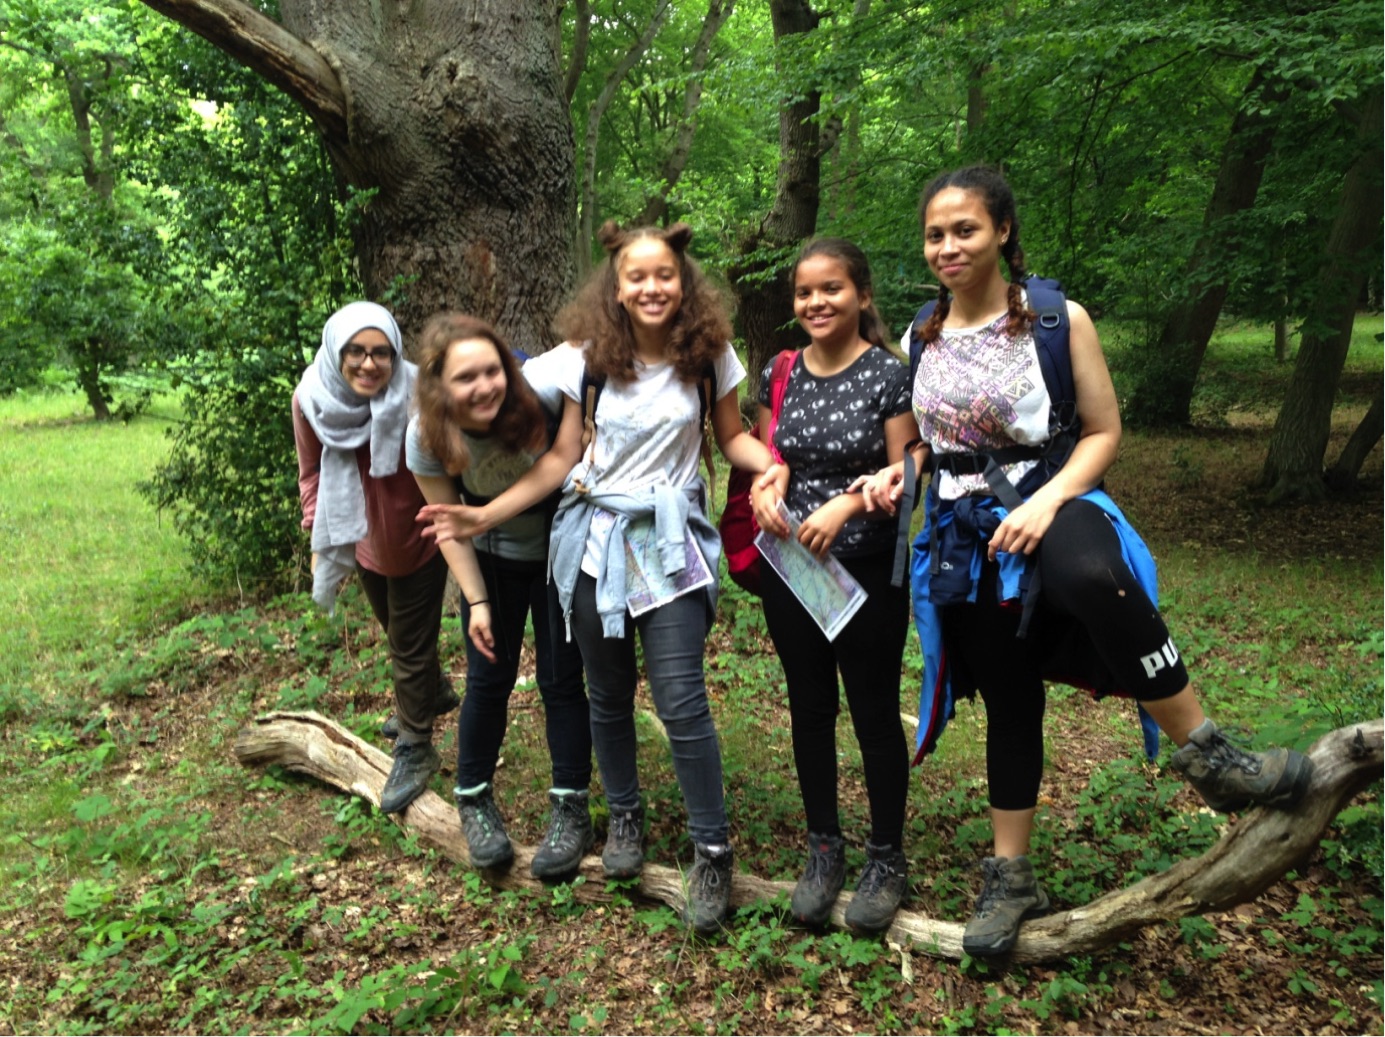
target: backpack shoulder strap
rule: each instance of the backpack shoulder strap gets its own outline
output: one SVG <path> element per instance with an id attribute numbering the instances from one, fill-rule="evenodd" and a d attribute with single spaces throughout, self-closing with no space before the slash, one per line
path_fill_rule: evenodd
<path id="1" fill-rule="evenodd" d="M 717 400 L 717 382 L 714 364 L 709 361 L 704 368 L 697 384 L 700 412 L 699 425 L 701 433 L 700 455 L 708 476 L 709 498 L 715 499 L 716 491 L 716 471 L 711 446 L 711 439 L 709 435 L 708 418 Z M 733 348 L 728 344 L 727 348 Z"/>
<path id="2" fill-rule="evenodd" d="M 1036 314 L 1033 330 L 1040 365 L 1059 425 L 1064 426 L 1075 420 L 1076 395 L 1070 355 L 1070 326 L 1065 297 L 1056 281 L 1031 275 L 1025 284 L 1030 309 Z"/>
<path id="3" fill-rule="evenodd" d="M 917 372 L 924 346 L 920 331 L 923 326 L 931 316 L 937 305 L 937 300 L 932 300 L 924 305 L 917 314 L 910 328 L 909 343 L 909 380 L 910 392 L 916 380 Z"/>
<path id="4" fill-rule="evenodd" d="M 584 454 L 593 443 L 595 434 L 595 414 L 598 401 L 605 384 L 605 376 L 595 374 L 585 364 L 579 390 L 579 400 L 583 408 L 583 428 L 581 444 Z"/>

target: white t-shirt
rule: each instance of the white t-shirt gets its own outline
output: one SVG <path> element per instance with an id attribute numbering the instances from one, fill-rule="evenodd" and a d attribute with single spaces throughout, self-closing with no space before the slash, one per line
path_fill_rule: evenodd
<path id="1" fill-rule="evenodd" d="M 609 378 L 600 393 L 594 418 L 597 431 L 569 478 L 605 492 L 628 492 L 664 483 L 680 490 L 697 484 L 702 431 L 699 385 L 682 381 L 671 362 L 648 365 L 636 359 L 634 380 L 624 384 Z M 595 576 L 602 566 L 602 548 L 617 517 L 598 508 L 590 524 L 583 571 Z M 730 344 L 713 361 L 717 400 L 732 392 L 744 379 L 746 371 Z M 580 350 L 566 350 L 557 380 L 565 396 L 579 401 L 585 363 Z M 715 403 L 708 400 L 709 415 Z"/>
<path id="2" fill-rule="evenodd" d="M 701 438 L 699 386 L 680 380 L 671 362 L 647 365 L 636 360 L 634 380 L 624 384 L 609 378 L 600 394 L 595 417 L 595 438 L 572 474 L 590 488 L 624 493 L 662 482 L 681 489 L 697 483 Z M 734 390 L 744 379 L 746 371 L 730 345 L 714 360 L 715 389 L 718 400 Z M 566 349 L 556 379 L 564 395 L 579 401 L 584 364 L 580 350 Z"/>

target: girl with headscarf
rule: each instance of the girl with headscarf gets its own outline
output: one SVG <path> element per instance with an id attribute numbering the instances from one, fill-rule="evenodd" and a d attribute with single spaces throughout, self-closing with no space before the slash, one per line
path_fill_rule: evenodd
<path id="1" fill-rule="evenodd" d="M 421 536 L 413 517 L 425 502 L 404 461 L 405 432 L 416 373 L 415 365 L 403 359 L 401 334 L 391 313 L 373 302 L 353 302 L 334 313 L 324 327 L 321 346 L 294 393 L 292 405 L 304 528 L 312 530 L 313 600 L 331 612 L 341 580 L 357 571 L 372 609 L 386 632 L 393 670 L 397 734 L 392 770 L 381 792 L 380 808 L 388 814 L 402 811 L 425 790 L 441 759 L 432 744 L 433 718 L 453 710 L 459 701 L 439 667 L 438 640 L 447 567 L 435 543 Z"/>

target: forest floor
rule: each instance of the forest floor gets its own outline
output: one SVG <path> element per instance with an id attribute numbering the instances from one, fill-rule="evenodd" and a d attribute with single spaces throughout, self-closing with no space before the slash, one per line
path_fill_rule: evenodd
<path id="1" fill-rule="evenodd" d="M 359 598 L 348 593 L 338 620 L 323 621 L 293 597 L 262 608 L 202 613 L 152 641 L 110 646 L 108 665 L 87 675 L 82 707 L 62 722 L 5 721 L 0 746 L 29 812 L 12 823 L 3 861 L 13 883 L 0 905 L 0 1032 L 858 1033 L 865 1032 L 1137 1034 L 1382 1032 L 1380 786 L 1357 798 L 1309 862 L 1254 901 L 1223 912 L 1150 928 L 1108 951 L 1039 967 L 936 959 L 917 948 L 795 928 L 781 900 L 737 912 L 721 935 L 691 938 L 668 907 L 620 895 L 609 905 L 582 904 L 562 885 L 543 895 L 494 890 L 478 874 L 427 849 L 360 799 L 278 770 L 243 770 L 230 756 L 234 734 L 258 712 L 314 707 L 370 737 L 389 709 L 388 659 Z M 1130 435 L 1108 485 L 1159 556 L 1170 623 L 1206 700 L 1224 722 L 1302 746 L 1338 724 L 1380 715 L 1382 480 L 1378 447 L 1358 494 L 1326 504 L 1265 507 L 1243 491 L 1263 455 L 1264 432 L 1227 425 L 1171 435 Z M 1074 906 L 1205 849 L 1230 820 L 1209 814 L 1179 781 L 1142 760 L 1131 707 L 1054 687 L 1050 694 L 1045 782 L 1034 861 L 1058 908 Z M 725 752 L 728 805 L 741 869 L 772 879 L 796 878 L 804 845 L 781 677 L 754 601 L 728 592 L 708 648 L 708 682 Z M 986 846 L 982 711 L 964 702 L 938 753 L 910 773 L 910 911 L 961 922 L 969 912 Z M 516 842 L 535 843 L 546 810 L 542 712 L 531 679 L 517 688 L 497 790 Z M 650 816 L 649 859 L 688 865 L 678 788 L 655 728 L 641 721 L 642 773 Z M 850 881 L 860 868 L 867 813 L 856 741 L 842 718 L 838 762 Z M 461 686 L 465 667 L 455 629 L 447 637 L 453 677 Z M 917 646 L 907 659 L 901 710 L 911 711 Z M 456 751 L 450 717 L 437 729 L 445 761 Z M 450 761 L 433 788 L 451 789 Z M 1333 457 L 1349 428 L 1334 431 Z"/>

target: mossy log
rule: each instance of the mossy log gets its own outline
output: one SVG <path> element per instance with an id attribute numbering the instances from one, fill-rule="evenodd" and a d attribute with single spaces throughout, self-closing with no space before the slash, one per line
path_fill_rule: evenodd
<path id="1" fill-rule="evenodd" d="M 1294 810 L 1254 810 L 1239 818 L 1207 852 L 1082 906 L 1027 923 L 1009 959 L 1017 963 L 1049 961 L 1111 947 L 1146 925 L 1231 907 L 1252 900 L 1308 857 L 1340 810 L 1358 793 L 1381 777 L 1385 753 L 1385 719 L 1333 730 L 1309 750 L 1315 766 L 1310 792 Z M 331 720 L 315 713 L 276 712 L 262 716 L 238 735 L 234 752 L 244 765 L 279 765 L 377 803 L 392 759 Z M 453 804 L 429 790 L 395 820 L 456 861 L 469 860 Z M 937 920 L 906 910 L 899 913 L 889 936 L 936 957 L 961 958 L 962 923 Z M 685 901 L 680 870 L 648 863 L 637 886 L 640 895 L 680 909 Z M 732 884 L 734 906 L 770 899 L 792 888 L 792 883 L 766 880 L 740 871 Z M 516 845 L 515 864 L 505 872 L 486 873 L 497 887 L 541 891 L 546 887 L 528 874 L 534 848 Z M 575 896 L 586 901 L 610 901 L 598 857 L 584 859 L 580 873 L 588 880 L 576 888 Z M 851 894 L 841 895 L 831 921 L 840 927 Z"/>

